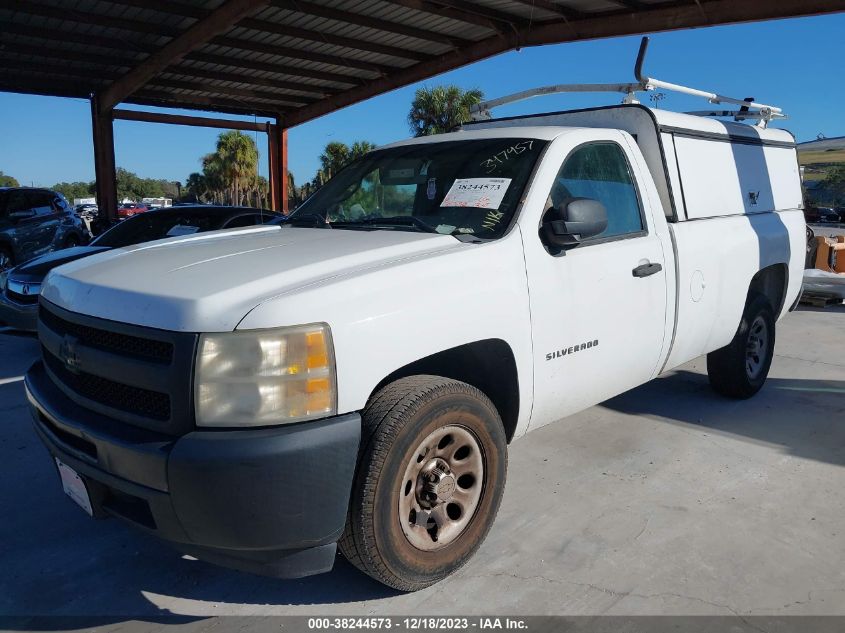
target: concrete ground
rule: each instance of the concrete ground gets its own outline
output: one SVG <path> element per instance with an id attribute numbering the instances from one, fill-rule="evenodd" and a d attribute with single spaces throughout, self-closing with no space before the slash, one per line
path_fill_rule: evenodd
<path id="1" fill-rule="evenodd" d="M 756 398 L 741 402 L 720 399 L 709 390 L 701 358 L 647 385 L 524 437 L 511 447 L 508 486 L 496 524 L 476 557 L 453 577 L 425 591 L 403 596 L 370 580 L 339 559 L 332 573 L 301 580 L 283 581 L 246 575 L 185 558 L 117 521 L 92 521 L 64 496 L 51 463 L 32 430 L 19 377 L 39 352 L 35 339 L 0 334 L 0 509 L 0 615 L 42 614 L 103 616 L 111 631 L 132 619 L 149 621 L 166 614 L 194 615 L 203 626 L 218 626 L 204 617 L 228 614 L 568 614 L 711 614 L 728 615 L 845 614 L 845 307 L 802 310 L 788 316 L 779 326 L 777 352 L 768 384 Z M 238 628 L 250 627 L 259 620 L 239 621 Z"/>

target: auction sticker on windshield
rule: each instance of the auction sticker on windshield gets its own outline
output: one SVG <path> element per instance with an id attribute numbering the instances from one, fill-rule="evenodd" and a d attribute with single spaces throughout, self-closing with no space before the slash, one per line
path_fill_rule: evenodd
<path id="1" fill-rule="evenodd" d="M 441 203 L 440 207 L 469 207 L 485 209 L 498 209 L 511 182 L 511 178 L 467 178 L 465 179 L 456 179 Z"/>
<path id="2" fill-rule="evenodd" d="M 91 503 L 85 483 L 75 471 L 57 459 L 55 459 L 59 472 L 64 492 L 90 515 L 93 515 Z"/>

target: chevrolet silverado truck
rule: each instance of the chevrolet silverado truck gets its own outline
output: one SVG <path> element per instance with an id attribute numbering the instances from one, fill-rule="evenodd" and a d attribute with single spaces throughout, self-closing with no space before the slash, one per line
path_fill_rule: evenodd
<path id="1" fill-rule="evenodd" d="M 780 110 L 742 99 L 734 118 L 756 118 L 756 124 L 650 109 L 628 97 L 623 105 L 503 119 L 479 120 L 451 133 L 402 141 L 373 151 L 343 169 L 280 226 L 189 235 L 110 251 L 59 267 L 46 278 L 40 298 L 39 335 L 43 356 L 27 373 L 25 383 L 38 434 L 48 449 L 66 493 L 92 516 L 116 516 L 202 560 L 262 574 L 294 578 L 331 569 L 338 549 L 352 564 L 389 586 L 410 592 L 435 583 L 463 565 L 482 543 L 495 518 L 505 485 L 508 445 L 523 435 L 648 381 L 705 353 L 710 383 L 723 396 L 746 399 L 762 388 L 772 361 L 777 321 L 797 303 L 802 279 L 805 227 L 794 139 L 788 132 L 765 126 Z"/>

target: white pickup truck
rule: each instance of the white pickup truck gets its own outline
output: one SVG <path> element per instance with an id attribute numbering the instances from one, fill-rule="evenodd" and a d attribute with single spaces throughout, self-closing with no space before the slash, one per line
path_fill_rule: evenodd
<path id="1" fill-rule="evenodd" d="M 360 570 L 399 590 L 418 590 L 451 574 L 478 549 L 495 518 L 505 484 L 508 443 L 531 431 L 635 387 L 705 353 L 711 384 L 722 395 L 746 399 L 762 387 L 772 361 L 776 322 L 798 301 L 805 253 L 802 197 L 793 137 L 785 131 L 627 105 L 470 123 L 455 133 L 408 140 L 377 149 L 344 169 L 281 225 L 186 236 L 103 253 L 56 269 L 47 278 L 41 294 L 39 332 L 44 357 L 29 370 L 25 382 L 38 433 L 54 458 L 66 492 L 93 516 L 116 515 L 201 559 L 258 573 L 290 578 L 331 569 L 337 549 Z M 772 111 L 753 105 L 736 116 L 767 120 Z"/>

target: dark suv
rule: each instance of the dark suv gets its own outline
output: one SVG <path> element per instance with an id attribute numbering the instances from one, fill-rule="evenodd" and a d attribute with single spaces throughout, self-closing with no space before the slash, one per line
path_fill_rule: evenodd
<path id="1" fill-rule="evenodd" d="M 90 237 L 84 223 L 74 212 L 62 194 L 50 190 L 34 188 L 2 187 L 0 191 L 0 273 L 19 263 L 58 249 L 87 243 Z"/>

